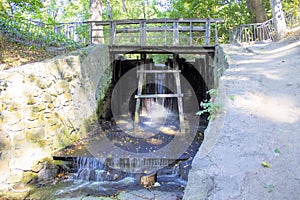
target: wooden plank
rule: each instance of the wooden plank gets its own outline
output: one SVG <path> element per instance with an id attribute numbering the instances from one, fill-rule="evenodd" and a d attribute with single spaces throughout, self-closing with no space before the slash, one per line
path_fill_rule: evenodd
<path id="1" fill-rule="evenodd" d="M 195 26 L 191 27 L 187 26 L 178 26 L 178 31 L 181 32 L 203 32 L 205 31 L 205 27 L 203 26 Z M 145 27 L 145 31 L 148 32 L 163 32 L 168 31 L 166 32 L 171 32 L 175 29 L 174 28 L 173 26 L 169 26 L 163 27 L 164 26 L 161 26 L 157 27 Z M 135 33 L 140 32 L 140 28 L 119 28 L 121 29 L 117 29 L 116 33 Z"/>
<path id="2" fill-rule="evenodd" d="M 192 47 L 193 43 L 193 33 L 192 29 L 194 28 L 192 22 L 190 22 L 190 34 L 189 32 L 190 35 L 190 39 L 189 37 L 190 41 L 190 44 Z"/>
<path id="3" fill-rule="evenodd" d="M 174 29 L 173 30 L 173 45 L 178 45 L 179 43 L 179 35 L 178 26 L 178 22 L 174 22 L 173 25 Z"/>
<path id="4" fill-rule="evenodd" d="M 177 22 L 186 23 L 190 22 L 197 23 L 204 23 L 208 21 L 212 23 L 223 23 L 224 21 L 223 19 L 217 18 L 177 18 L 159 18 L 157 19 L 147 19 L 149 20 L 141 19 L 122 20 L 114 20 L 115 23 L 116 21 L 116 24 L 138 24 L 141 22 L 139 21 L 144 21 L 147 23 L 170 23 Z M 102 25 L 109 25 L 112 21 L 85 21 L 82 23 L 95 23 L 97 26 Z"/>
<path id="5" fill-rule="evenodd" d="M 116 26 L 115 22 L 113 22 L 109 25 L 111 26 L 110 29 L 110 44 L 113 45 L 115 44 L 116 34 Z"/>
<path id="6" fill-rule="evenodd" d="M 139 95 L 135 95 L 135 97 L 138 101 L 138 99 L 147 98 L 174 98 L 183 97 L 183 94 L 143 94 L 143 95 L 141 94 Z"/>
<path id="7" fill-rule="evenodd" d="M 149 46 L 129 45 L 110 45 L 109 47 L 109 51 L 111 52 L 123 54 L 129 53 L 133 54 L 134 53 L 151 53 L 170 54 L 174 53 L 183 54 L 189 54 L 193 53 L 198 54 L 210 53 L 214 53 L 215 49 L 215 46 L 192 46 L 184 45 L 178 46 L 180 45 L 170 46 L 163 45 L 161 46 Z"/>
<path id="8" fill-rule="evenodd" d="M 210 21 L 207 21 L 205 27 L 205 32 L 204 45 L 210 45 L 211 30 Z"/>
<path id="9" fill-rule="evenodd" d="M 182 71 L 180 70 L 138 70 L 137 73 L 179 73 Z"/>
<path id="10" fill-rule="evenodd" d="M 136 101 L 135 115 L 134 122 L 134 131 L 137 132 L 138 130 L 139 123 L 140 119 L 140 109 L 141 101 L 139 97 Z M 138 85 L 137 95 L 141 95 L 142 91 L 142 88 L 144 80 L 144 74 L 139 74 L 139 78 Z M 144 70 L 144 65 L 145 63 L 143 59 L 142 63 L 143 62 L 140 66 L 140 69 L 143 70 Z"/>
<path id="11" fill-rule="evenodd" d="M 146 45 L 146 36 L 147 38 L 146 31 L 146 23 L 143 21 L 141 21 L 140 26 L 140 44 L 142 45 Z"/>
<path id="12" fill-rule="evenodd" d="M 180 130 L 182 134 L 185 134 L 185 125 L 183 109 L 183 101 L 182 96 L 178 96 L 177 100 L 178 106 L 179 118 L 180 126 Z M 175 73 L 175 79 L 177 91 L 177 94 L 181 94 L 180 73 Z M 179 68 L 177 61 L 178 55 L 176 54 L 174 54 L 173 59 L 173 65 L 175 70 L 178 70 Z"/>

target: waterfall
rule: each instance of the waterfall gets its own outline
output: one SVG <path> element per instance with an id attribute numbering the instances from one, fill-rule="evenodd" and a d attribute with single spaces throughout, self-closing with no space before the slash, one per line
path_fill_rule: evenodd
<path id="1" fill-rule="evenodd" d="M 76 161 L 77 165 L 77 179 L 93 181 L 103 181 L 104 178 L 106 173 L 105 160 L 91 157 L 77 157 Z"/>
<path id="2" fill-rule="evenodd" d="M 133 177 L 137 172 L 138 174 L 145 173 L 149 173 L 154 172 L 168 166 L 176 160 L 170 159 L 148 158 L 110 158 L 102 159 L 90 157 L 79 157 L 76 159 L 77 171 L 75 178 L 80 180 L 97 181 L 117 181 L 122 179 L 126 177 Z"/>

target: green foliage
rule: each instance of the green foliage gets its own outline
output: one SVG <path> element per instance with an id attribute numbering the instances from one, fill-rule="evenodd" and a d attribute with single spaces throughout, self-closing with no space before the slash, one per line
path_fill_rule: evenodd
<path id="1" fill-rule="evenodd" d="M 204 109 L 197 112 L 196 115 L 203 115 L 205 113 L 209 113 L 208 120 L 214 120 L 217 114 L 221 109 L 222 108 L 222 104 L 219 102 L 215 102 L 215 99 L 217 95 L 217 91 L 216 89 L 212 89 L 207 92 L 210 96 L 211 97 L 209 101 L 202 102 L 201 101 L 200 106 Z"/>
<path id="2" fill-rule="evenodd" d="M 281 152 L 277 147 L 274 151 L 274 154 L 277 156 L 279 156 Z"/>
<path id="3" fill-rule="evenodd" d="M 8 0 L 10 1 L 1 0 L 0 3 L 0 13 L 18 16 L 20 17 L 23 16 L 27 16 L 30 14 L 35 14 L 40 13 L 41 9 L 43 6 L 41 0 Z"/>
<path id="4" fill-rule="evenodd" d="M 299 0 L 285 0 L 287 1 L 282 1 L 282 5 L 285 12 L 288 11 L 294 11 L 295 13 L 295 14 L 299 12 L 300 2 Z"/>
<path id="5" fill-rule="evenodd" d="M 222 106 L 219 102 L 214 102 L 216 103 L 210 102 L 202 102 L 201 101 L 200 106 L 204 109 L 196 113 L 196 115 L 201 115 L 205 113 L 209 113 L 210 115 L 208 116 L 208 120 L 214 120 L 216 116 L 216 115 L 220 110 Z"/>
<path id="6" fill-rule="evenodd" d="M 229 30 L 241 24 L 250 23 L 250 14 L 247 8 L 245 0 L 235 1 L 226 1 L 212 0 L 208 1 L 188 0 L 190 1 L 182 0 L 175 0 L 168 11 L 166 16 L 172 18 L 178 18 L 182 17 L 187 18 L 219 18 L 224 19 L 224 23 L 219 25 L 218 28 L 219 42 L 224 43 L 229 41 Z"/>
<path id="7" fill-rule="evenodd" d="M 215 99 L 218 94 L 218 93 L 217 89 L 210 89 L 207 93 L 209 94 L 211 99 L 212 99 L 212 101 Z"/>
<path id="8" fill-rule="evenodd" d="M 235 100 L 236 96 L 232 94 L 228 96 L 229 99 L 233 101 Z"/>

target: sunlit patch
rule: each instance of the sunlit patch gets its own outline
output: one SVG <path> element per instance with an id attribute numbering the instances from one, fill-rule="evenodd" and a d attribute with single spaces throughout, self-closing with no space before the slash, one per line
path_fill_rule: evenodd
<path id="1" fill-rule="evenodd" d="M 147 140 L 146 138 L 146 142 L 153 145 L 159 145 L 163 144 L 163 141 L 159 139 L 152 138 L 148 138 Z"/>
<path id="2" fill-rule="evenodd" d="M 165 134 L 170 135 L 177 135 L 180 133 L 174 128 L 176 127 L 171 128 L 173 127 L 163 127 L 159 128 L 159 130 L 160 131 Z"/>
<path id="3" fill-rule="evenodd" d="M 278 97 L 274 96 L 268 96 L 263 94 L 257 93 L 248 93 L 237 97 L 234 101 L 237 107 L 249 110 L 254 113 L 262 117 L 265 117 L 273 121 L 277 122 L 294 123 L 299 120 L 300 112 L 300 108 L 297 107 L 293 99 L 283 96 Z"/>
<path id="4" fill-rule="evenodd" d="M 146 131 L 145 131 L 141 129 L 138 129 L 140 130 L 128 132 L 128 134 L 134 137 L 141 138 L 148 138 L 152 137 L 156 135 L 154 132 Z"/>
<path id="5" fill-rule="evenodd" d="M 118 119 L 117 124 L 128 124 L 128 121 L 124 120 L 119 120 Z"/>
<path id="6" fill-rule="evenodd" d="M 143 124 L 148 125 L 152 125 L 154 123 L 151 121 L 146 121 L 148 122 L 143 122 Z"/>

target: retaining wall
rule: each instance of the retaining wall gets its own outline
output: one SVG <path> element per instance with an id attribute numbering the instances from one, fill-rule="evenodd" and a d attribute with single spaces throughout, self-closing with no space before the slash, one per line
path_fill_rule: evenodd
<path id="1" fill-rule="evenodd" d="M 0 71 L 0 185 L 3 186 L 20 182 L 24 176 L 24 172 L 37 172 L 41 169 L 34 169 L 42 158 L 48 157 L 55 151 L 68 145 L 77 140 L 91 130 L 98 120 L 96 112 L 101 102 L 110 83 L 111 79 L 112 70 L 109 64 L 109 55 L 107 46 L 96 45 L 84 48 L 73 52 L 67 55 L 63 55 L 47 61 L 30 64 L 4 71 Z"/>

